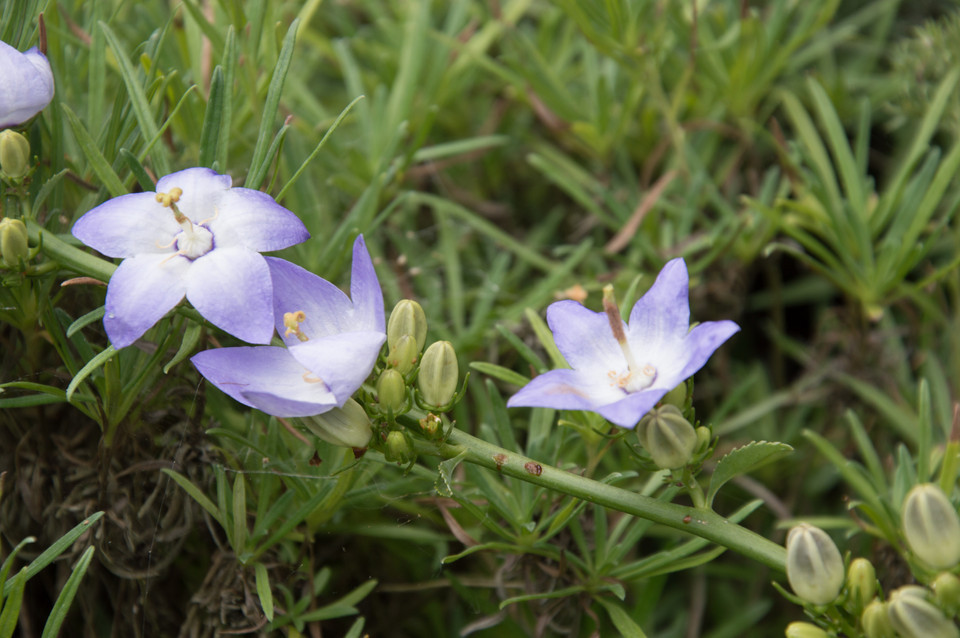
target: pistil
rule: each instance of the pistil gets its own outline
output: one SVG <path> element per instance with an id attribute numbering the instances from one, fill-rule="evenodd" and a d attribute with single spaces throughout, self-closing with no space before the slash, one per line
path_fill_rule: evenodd
<path id="1" fill-rule="evenodd" d="M 607 284 L 603 289 L 603 308 L 608 320 L 612 332 L 621 349 L 627 364 L 627 375 L 617 375 L 614 371 L 610 376 L 616 379 L 616 383 L 627 392 L 635 392 L 646 388 L 653 384 L 657 374 L 656 368 L 649 364 L 640 366 L 630 348 L 628 340 L 624 330 L 622 316 L 616 302 L 612 284 Z"/>

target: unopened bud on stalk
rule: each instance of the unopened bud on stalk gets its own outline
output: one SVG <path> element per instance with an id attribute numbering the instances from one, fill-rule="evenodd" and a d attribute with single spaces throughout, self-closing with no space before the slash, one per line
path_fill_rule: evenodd
<path id="1" fill-rule="evenodd" d="M 697 442 L 695 449 L 697 455 L 706 451 L 710 446 L 713 436 L 711 430 L 703 425 L 696 428 Z"/>
<path id="2" fill-rule="evenodd" d="M 387 369 L 382 372 L 377 382 L 377 397 L 379 406 L 382 411 L 389 414 L 399 414 L 403 409 L 406 403 L 406 385 L 401 373 L 394 369 Z"/>
<path id="3" fill-rule="evenodd" d="M 674 405 L 682 410 L 685 405 L 687 397 L 687 383 L 682 383 L 675 388 L 667 393 L 661 400 L 661 404 L 666 405 Z"/>
<path id="4" fill-rule="evenodd" d="M 877 592 L 878 584 L 875 569 L 871 562 L 864 558 L 856 558 L 850 564 L 847 571 L 846 581 L 849 594 L 847 605 L 852 613 L 857 613 L 868 605 L 874 598 Z"/>
<path id="5" fill-rule="evenodd" d="M 420 355 L 420 351 L 417 346 L 416 340 L 411 335 L 403 335 L 389 348 L 387 359 L 387 364 L 404 376 L 408 374 L 414 367 Z"/>
<path id="6" fill-rule="evenodd" d="M 7 267 L 17 267 L 20 261 L 26 259 L 29 255 L 28 236 L 26 227 L 20 219 L 2 218 L 0 222 L 0 258 Z"/>
<path id="7" fill-rule="evenodd" d="M 400 464 L 408 464 L 414 457 L 414 451 L 404 432 L 395 430 L 388 433 L 385 443 L 384 455 L 387 460 L 393 462 Z"/>
<path id="8" fill-rule="evenodd" d="M 860 624 L 866 638 L 895 638 L 895 633 L 889 621 L 886 603 L 877 599 L 873 599 L 865 608 L 860 617 Z"/>
<path id="9" fill-rule="evenodd" d="M 927 590 L 921 586 L 909 585 L 895 590 L 890 596 L 887 610 L 890 623 L 901 638 L 960 638 L 960 631 L 951 619 L 947 618 L 944 613 L 927 599 Z"/>
<path id="10" fill-rule="evenodd" d="M 0 131 L 0 171 L 4 176 L 13 180 L 21 180 L 29 171 L 31 163 L 30 156 L 30 144 L 26 137 L 20 133 L 9 129 Z"/>
<path id="11" fill-rule="evenodd" d="M 663 469 L 674 469 L 683 467 L 690 462 L 699 440 L 696 430 L 683 416 L 679 409 L 672 405 L 664 405 L 648 413 L 638 424 L 636 430 L 639 441 L 649 454 L 656 465 Z"/>
<path id="12" fill-rule="evenodd" d="M 415 340 L 416 352 L 419 353 L 423 348 L 426 340 L 427 322 L 423 308 L 416 301 L 405 299 L 397 303 L 390 315 L 387 328 L 387 339 L 388 349 L 392 350 L 400 338 L 406 335 L 410 336 Z"/>
<path id="13" fill-rule="evenodd" d="M 335 408 L 320 415 L 305 417 L 301 419 L 305 426 L 317 437 L 333 445 L 358 449 L 366 448 L 372 435 L 372 429 L 370 421 L 362 406 L 353 399 L 348 399 L 342 408 Z"/>
<path id="14" fill-rule="evenodd" d="M 423 401 L 428 406 L 435 408 L 442 408 L 449 405 L 453 399 L 457 390 L 459 370 L 455 351 L 451 343 L 446 340 L 434 343 L 424 352 L 417 381 Z"/>
<path id="15" fill-rule="evenodd" d="M 785 631 L 786 638 L 830 638 L 824 630 L 817 626 L 806 622 L 792 622 L 787 627 Z"/>
<path id="16" fill-rule="evenodd" d="M 814 604 L 825 605 L 836 599 L 844 582 L 844 568 L 843 561 L 838 549 L 826 532 L 812 525 L 802 523 L 789 531 L 786 544 L 786 569 L 788 580 L 794 592 L 799 598 Z"/>
<path id="17" fill-rule="evenodd" d="M 955 574 L 948 572 L 943 572 L 936 577 L 931 584 L 936 603 L 950 615 L 956 615 L 960 610 L 960 579 Z"/>
<path id="18" fill-rule="evenodd" d="M 925 563 L 936 569 L 951 569 L 960 562 L 960 518 L 947 497 L 937 485 L 930 483 L 918 485 L 911 489 L 904 502 L 902 510 L 902 520 L 904 536 L 912 552 Z"/>

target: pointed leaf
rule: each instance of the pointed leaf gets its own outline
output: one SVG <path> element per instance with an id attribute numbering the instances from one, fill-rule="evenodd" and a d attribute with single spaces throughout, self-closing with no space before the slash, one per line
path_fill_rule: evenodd
<path id="1" fill-rule="evenodd" d="M 755 441 L 742 447 L 735 449 L 725 456 L 718 462 L 711 479 L 706 501 L 711 504 L 716 494 L 722 485 L 739 475 L 745 474 L 776 460 L 790 453 L 794 449 L 786 444 L 777 442 Z"/>

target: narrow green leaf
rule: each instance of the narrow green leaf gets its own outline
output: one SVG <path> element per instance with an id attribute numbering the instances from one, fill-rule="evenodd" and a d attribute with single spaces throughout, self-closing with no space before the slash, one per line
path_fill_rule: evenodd
<path id="1" fill-rule="evenodd" d="M 66 335 L 68 339 L 86 326 L 102 318 L 105 313 L 105 306 L 101 306 L 77 319 L 67 328 Z"/>
<path id="2" fill-rule="evenodd" d="M 155 190 L 155 184 L 153 180 L 146 171 L 137 156 L 125 148 L 121 148 L 119 152 L 120 157 L 124 160 L 141 189 L 147 192 Z"/>
<path id="3" fill-rule="evenodd" d="M 620 605 L 613 601 L 598 597 L 593 599 L 603 606 L 613 624 L 623 637 L 640 638 L 646 638 L 646 634 L 643 632 L 641 627 L 633 620 L 628 612 Z"/>
<path id="4" fill-rule="evenodd" d="M 762 466 L 779 459 L 791 452 L 793 448 L 786 444 L 777 442 L 755 441 L 735 449 L 720 459 L 711 478 L 707 495 L 707 505 L 711 505 L 714 497 L 722 485 L 737 476 L 748 473 Z"/>
<path id="5" fill-rule="evenodd" d="M 263 612 L 268 621 L 272 621 L 274 614 L 273 598 L 267 570 L 263 563 L 257 562 L 255 565 L 255 576 L 257 593 L 260 601 Z"/>
<path id="6" fill-rule="evenodd" d="M 96 143 L 74 112 L 66 103 L 61 103 L 61 107 L 70 125 L 81 151 L 87 159 L 91 169 L 113 198 L 127 193 L 122 182 L 100 151 Z"/>
<path id="7" fill-rule="evenodd" d="M 28 580 L 27 568 L 23 567 L 18 573 L 13 580 L 5 584 L 10 586 L 9 594 L 5 601 L 0 617 L 0 638 L 10 638 L 15 630 L 17 625 L 26 581 Z"/>
<path id="8" fill-rule="evenodd" d="M 88 568 L 94 553 L 94 547 L 90 545 L 81 556 L 57 598 L 44 627 L 41 638 L 56 638 L 78 590 L 82 579 Z"/>
<path id="9" fill-rule="evenodd" d="M 220 511 L 210 498 L 204 494 L 186 477 L 170 469 L 164 468 L 161 471 L 172 479 L 183 489 L 215 520 L 224 528 L 224 521 Z"/>
<path id="10" fill-rule="evenodd" d="M 244 552 L 247 541 L 248 530 L 247 527 L 245 483 L 242 473 L 237 472 L 233 486 L 232 512 L 233 518 L 233 543 L 234 551 L 239 555 Z"/>
<path id="11" fill-rule="evenodd" d="M 210 89 L 200 137 L 198 166 L 211 167 L 219 155 L 219 144 L 223 143 L 223 138 L 229 136 L 229 132 L 222 129 L 223 104 L 226 91 L 223 68 L 218 64 L 214 69 L 211 79 Z"/>
<path id="12" fill-rule="evenodd" d="M 510 384 L 521 386 L 528 384 L 530 379 L 514 371 L 499 365 L 483 362 L 476 361 L 469 364 L 470 368 Z"/>
<path id="13" fill-rule="evenodd" d="M 4 585 L 0 589 L 0 607 L 2 607 L 2 603 L 6 592 L 5 589 L 7 582 L 7 578 L 17 555 L 25 546 L 36 542 L 36 537 L 28 536 L 19 542 L 5 559 L 0 567 L 0 585 Z"/>
<path id="14" fill-rule="evenodd" d="M 85 364 L 81 370 L 75 375 L 68 386 L 66 393 L 67 400 L 70 401 L 74 393 L 78 387 L 89 375 L 102 366 L 116 354 L 117 350 L 111 345 Z"/>
<path id="15" fill-rule="evenodd" d="M 202 326 L 194 321 L 188 321 L 179 350 L 174 356 L 163 368 L 164 374 L 167 374 L 171 368 L 178 364 L 191 354 L 195 349 L 200 340 L 202 330 Z"/>

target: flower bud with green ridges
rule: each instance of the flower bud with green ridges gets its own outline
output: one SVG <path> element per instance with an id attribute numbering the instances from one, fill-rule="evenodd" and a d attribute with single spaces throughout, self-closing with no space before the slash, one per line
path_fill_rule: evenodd
<path id="1" fill-rule="evenodd" d="M 904 535 L 910 548 L 917 557 L 928 565 L 936 569 L 951 569 L 960 562 L 960 518 L 947 497 L 937 485 L 930 483 L 916 485 L 908 494 L 904 502 L 901 515 Z"/>
<path id="2" fill-rule="evenodd" d="M 814 604 L 827 605 L 836 599 L 844 583 L 844 567 L 842 558 L 835 544 L 826 532 L 812 525 L 802 523 L 789 531 L 786 546 L 786 569 L 788 580 L 795 594 L 801 599 Z"/>
<path id="3" fill-rule="evenodd" d="M 878 586 L 875 569 L 871 562 L 864 558 L 856 558 L 850 564 L 847 570 L 846 580 L 848 592 L 847 606 L 850 611 L 855 614 L 866 607 L 874 598 L 877 592 Z"/>
<path id="4" fill-rule="evenodd" d="M 895 633 L 889 621 L 887 610 L 887 603 L 874 598 L 865 608 L 860 617 L 860 624 L 866 638 L 896 638 Z"/>
<path id="5" fill-rule="evenodd" d="M 384 447 L 384 456 L 388 461 L 400 464 L 408 464 L 414 457 L 414 451 L 404 432 L 395 430 L 388 433 Z"/>
<path id="6" fill-rule="evenodd" d="M 19 219 L 3 218 L 0 222 L 0 258 L 7 267 L 17 267 L 21 261 L 29 257 L 29 251 L 27 230 L 23 222 Z"/>
<path id="7" fill-rule="evenodd" d="M 377 382 L 377 399 L 380 410 L 387 414 L 400 414 L 404 409 L 406 402 L 406 385 L 402 374 L 396 370 L 388 368 L 382 372 Z"/>
<path id="8" fill-rule="evenodd" d="M 636 429 L 638 438 L 641 444 L 647 451 L 656 465 L 663 469 L 672 469 L 681 468 L 691 461 L 699 440 L 696 430 L 683 416 L 679 409 L 672 405 L 664 405 L 649 412 L 639 423 Z"/>
<path id="9" fill-rule="evenodd" d="M 456 353 L 451 343 L 447 341 L 439 341 L 430 345 L 424 353 L 421 362 L 417 381 L 424 404 L 433 408 L 443 408 L 449 405 L 453 399 L 457 390 L 459 370 Z"/>
<path id="10" fill-rule="evenodd" d="M 333 445 L 358 449 L 366 448 L 372 435 L 372 427 L 369 418 L 361 405 L 352 399 L 348 399 L 342 408 L 335 408 L 319 415 L 300 418 L 304 425 L 317 437 Z"/>
<path id="11" fill-rule="evenodd" d="M 417 346 L 416 340 L 411 335 L 403 335 L 390 347 L 387 357 L 387 364 L 392 368 L 397 370 L 400 374 L 405 375 L 409 373 L 414 367 L 420 355 L 420 351 Z"/>
<path id="12" fill-rule="evenodd" d="M 417 354 L 423 349 L 426 339 L 427 323 L 424 311 L 420 304 L 413 300 L 405 299 L 397 303 L 390 315 L 387 327 L 387 340 L 388 348 L 392 350 L 402 336 L 408 335 L 414 338 Z"/>
<path id="13" fill-rule="evenodd" d="M 785 631 L 786 638 L 829 638 L 829 636 L 824 630 L 817 626 L 806 622 L 792 622 L 787 627 Z"/>
<path id="14" fill-rule="evenodd" d="M 931 587 L 934 593 L 934 599 L 940 608 L 944 609 L 949 615 L 956 615 L 960 610 L 960 578 L 955 574 L 948 572 L 943 572 L 936 577 L 931 583 Z"/>
<path id="15" fill-rule="evenodd" d="M 20 133 L 9 129 L 0 131 L 0 172 L 6 177 L 13 180 L 20 180 L 29 172 L 31 164 L 30 155 L 30 144 L 26 137 Z"/>
<path id="16" fill-rule="evenodd" d="M 928 591 L 921 586 L 909 585 L 895 590 L 890 596 L 887 608 L 889 621 L 893 628 L 901 638 L 960 638 L 960 631 L 954 623 L 945 616 L 943 612 L 927 599 Z"/>

